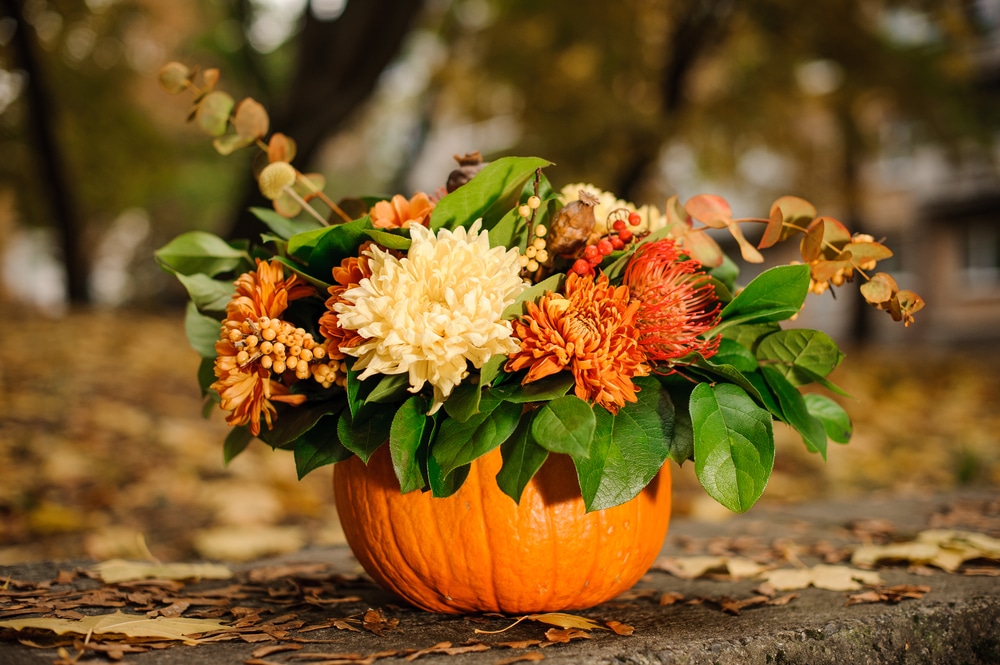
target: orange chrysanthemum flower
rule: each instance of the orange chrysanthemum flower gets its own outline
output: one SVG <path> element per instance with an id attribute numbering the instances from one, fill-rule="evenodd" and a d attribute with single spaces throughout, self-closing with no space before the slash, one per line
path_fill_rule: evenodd
<path id="1" fill-rule="evenodd" d="M 286 309 L 289 301 L 313 294 L 315 290 L 310 285 L 298 283 L 294 274 L 286 279 L 282 265 L 279 261 L 264 262 L 257 260 L 257 270 L 242 274 L 235 282 L 236 290 L 226 310 L 226 318 L 222 324 L 220 338 L 215 345 L 217 355 L 213 371 L 217 379 L 210 387 L 220 395 L 220 408 L 230 412 L 226 419 L 231 426 L 248 425 L 254 436 L 260 433 L 261 415 L 271 429 L 276 410 L 272 402 L 299 404 L 306 400 L 304 395 L 291 395 L 286 386 L 272 379 L 271 355 L 256 351 L 251 355 L 247 348 L 257 349 L 261 339 L 261 323 L 274 319 L 277 328 L 278 318 Z"/>
<path id="2" fill-rule="evenodd" d="M 635 326 L 638 332 L 639 345 L 649 360 L 670 366 L 674 360 L 696 352 L 707 359 L 718 350 L 719 336 L 704 340 L 701 336 L 718 324 L 720 305 L 709 277 L 704 271 L 700 263 L 692 259 L 682 260 L 673 240 L 666 239 L 640 246 L 626 268 L 623 280 L 634 300 L 639 303 Z"/>
<path id="3" fill-rule="evenodd" d="M 332 274 L 335 284 L 328 289 L 330 296 L 325 303 L 327 311 L 322 315 L 319 321 L 320 332 L 328 341 L 328 352 L 331 359 L 343 360 L 347 356 L 339 349 L 347 347 L 353 347 L 365 340 L 357 331 L 344 329 L 340 326 L 337 314 L 334 310 L 334 306 L 342 300 L 342 294 L 350 288 L 354 288 L 364 279 L 371 276 L 371 270 L 367 257 L 349 257 L 342 260 L 340 266 L 333 268 Z M 361 249 L 363 250 L 369 245 L 365 244 Z"/>
<path id="4" fill-rule="evenodd" d="M 408 200 L 404 196 L 397 194 L 389 201 L 379 201 L 370 210 L 370 217 L 374 228 L 406 228 L 411 224 L 426 225 L 434 206 L 434 202 L 424 193 L 418 193 Z"/>
<path id="5" fill-rule="evenodd" d="M 537 304 L 528 301 L 526 315 L 513 322 L 514 334 L 520 341 L 521 349 L 509 356 L 505 368 L 509 373 L 528 368 L 523 385 L 569 368 L 575 379 L 575 394 L 582 399 L 602 406 L 615 415 L 626 402 L 636 402 L 637 389 L 631 378 L 648 374 L 645 357 L 638 345 L 634 321 L 640 302 L 630 303 L 628 287 L 611 287 L 607 276 L 602 274 L 597 279 L 571 274 L 566 279 L 565 296 L 549 293 L 542 297 Z"/>

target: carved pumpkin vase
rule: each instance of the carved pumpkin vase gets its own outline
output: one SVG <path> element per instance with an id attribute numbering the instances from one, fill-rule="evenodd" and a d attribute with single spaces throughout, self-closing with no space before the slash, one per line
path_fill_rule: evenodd
<path id="1" fill-rule="evenodd" d="M 382 446 L 366 465 L 355 456 L 334 466 L 334 487 L 337 510 L 349 545 L 366 572 L 379 584 L 423 610 L 446 613 L 489 612 L 524 614 L 586 608 L 610 599 L 633 586 L 657 558 L 668 529 L 671 503 L 671 476 L 667 464 L 637 497 L 614 508 L 586 513 L 571 459 L 553 453 L 526 487 L 519 503 L 502 493 L 494 480 L 502 461 L 499 448 L 473 462 L 469 476 L 459 491 L 448 498 L 433 498 L 427 491 L 401 494 L 387 446 Z"/>

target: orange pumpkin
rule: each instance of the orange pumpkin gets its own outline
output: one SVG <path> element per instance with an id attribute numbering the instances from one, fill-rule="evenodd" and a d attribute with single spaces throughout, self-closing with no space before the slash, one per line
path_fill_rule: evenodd
<path id="1" fill-rule="evenodd" d="M 334 466 L 334 485 L 337 510 L 349 545 L 360 563 L 376 582 L 417 606 L 428 611 L 450 613 L 481 611 L 520 614 L 586 608 L 607 600 L 632 587 L 656 559 L 668 530 L 671 502 L 671 474 L 667 464 L 635 499 L 613 508 L 586 513 L 570 457 L 552 454 L 526 487 L 519 504 L 501 492 L 494 479 L 502 463 L 499 448 L 473 462 L 469 476 L 459 491 L 448 498 L 433 498 L 428 491 L 401 494 L 387 446 L 380 447 L 367 466 L 355 456 Z"/>

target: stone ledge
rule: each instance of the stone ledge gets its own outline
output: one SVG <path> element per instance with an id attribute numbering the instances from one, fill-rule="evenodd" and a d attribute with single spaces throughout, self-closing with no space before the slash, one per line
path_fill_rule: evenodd
<path id="1" fill-rule="evenodd" d="M 795 664 L 959 663 L 974 664 L 1000 663 L 1000 576 L 965 576 L 938 572 L 919 574 L 892 567 L 879 570 L 887 585 L 927 585 L 931 590 L 924 597 L 894 604 L 874 603 L 846 605 L 848 593 L 804 588 L 788 605 L 752 607 L 733 617 L 710 603 L 659 605 L 658 597 L 667 591 L 683 594 L 686 599 L 750 598 L 759 581 L 682 580 L 660 571 L 650 573 L 636 586 L 636 593 L 579 613 L 599 621 L 616 620 L 635 627 L 635 634 L 625 637 L 601 630 L 588 639 L 543 648 L 544 662 L 594 664 L 736 665 Z M 914 499 L 868 500 L 863 502 L 809 504 L 787 509 L 762 507 L 720 524 L 676 519 L 663 554 L 677 557 L 693 544 L 709 545 L 722 536 L 772 542 L 778 537 L 793 545 L 858 543 L 858 535 L 844 527 L 857 520 L 883 520 L 903 540 L 932 524 L 931 518 L 958 501 L 996 501 L 996 493 Z M 493 663 L 527 653 L 525 649 L 500 648 L 498 642 L 544 639 L 545 625 L 527 621 L 500 635 L 476 635 L 474 628 L 499 629 L 511 621 L 494 617 L 458 617 L 430 614 L 397 605 L 392 597 L 369 584 L 350 590 L 362 599 L 353 605 L 299 612 L 313 621 L 331 615 L 344 616 L 378 606 L 400 624 L 383 636 L 326 629 L 309 633 L 312 638 L 335 640 L 329 644 L 306 644 L 300 654 L 319 651 L 366 655 L 398 649 L 401 655 L 375 661 L 387 665 L 403 664 L 405 649 L 423 649 L 445 641 L 458 645 L 474 638 L 492 646 L 488 651 L 459 655 L 426 654 L 415 662 L 444 665 Z M 125 662 L 140 665 L 242 665 L 261 644 L 222 642 L 190 647 L 182 646 L 126 656 Z M 334 573 L 348 574 L 358 571 L 347 549 L 309 550 L 283 558 L 233 567 L 240 572 L 263 566 L 304 562 L 325 562 Z M 47 665 L 57 658 L 54 650 L 40 650 L 5 641 L 0 644 L 0 665 Z M 0 568 L 1 576 L 24 580 L 51 580 L 64 565 L 49 562 Z M 310 663 L 277 653 L 272 660 L 281 663 Z M 76 584 L 97 584 L 90 579 Z"/>

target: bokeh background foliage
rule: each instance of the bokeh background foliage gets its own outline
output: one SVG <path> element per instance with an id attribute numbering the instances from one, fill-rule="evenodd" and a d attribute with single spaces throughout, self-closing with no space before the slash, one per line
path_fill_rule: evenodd
<path id="1" fill-rule="evenodd" d="M 1000 400 L 995 345 L 1000 314 L 1000 180 L 997 167 L 1000 0 L 752 0 L 550 0 L 0 0 L 0 297 L 23 342 L 0 344 L 0 562 L 40 557 L 103 556 L 135 550 L 140 533 L 159 557 L 256 555 L 255 542 L 300 545 L 337 539 L 325 476 L 295 482 L 292 460 L 259 446 L 228 468 L 221 464 L 221 414 L 202 420 L 194 373 L 198 359 L 183 340 L 182 290 L 152 261 L 152 250 L 180 232 L 197 228 L 236 238 L 258 230 L 246 208 L 262 204 L 250 175 L 252 151 L 221 157 L 198 131 L 185 123 L 190 99 L 159 90 L 156 73 L 169 59 L 222 70 L 221 87 L 238 99 L 249 95 L 269 108 L 273 129 L 298 140 L 298 167 L 325 175 L 330 196 L 430 192 L 442 185 L 457 153 L 538 155 L 556 163 L 547 173 L 555 182 L 590 181 L 643 205 L 710 191 L 726 196 L 740 215 L 759 215 L 781 193 L 802 196 L 856 229 L 871 232 L 898 252 L 892 270 L 929 301 L 914 328 L 891 334 L 851 298 L 813 300 L 802 323 L 828 330 L 851 351 L 836 380 L 855 397 L 843 402 L 856 421 L 856 441 L 832 451 L 827 465 L 788 445 L 764 501 L 1000 484 L 1000 429 L 990 405 Z M 235 526 L 242 553 L 213 551 L 212 536 Z M 678 503 L 680 512 L 702 512 L 682 469 Z"/>

